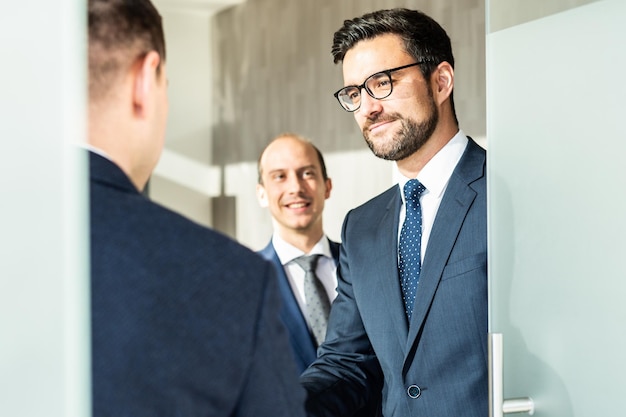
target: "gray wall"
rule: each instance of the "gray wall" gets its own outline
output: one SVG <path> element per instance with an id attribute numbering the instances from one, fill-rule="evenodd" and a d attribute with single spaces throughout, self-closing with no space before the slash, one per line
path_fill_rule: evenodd
<path id="1" fill-rule="evenodd" d="M 213 163 L 220 164 L 255 160 L 269 138 L 283 131 L 296 131 L 312 139 L 324 153 L 360 149 L 364 146 L 362 138 L 351 115 L 341 110 L 332 95 L 342 84 L 341 67 L 333 64 L 330 52 L 333 34 L 345 20 L 381 8 L 404 7 L 421 9 L 441 23 L 451 36 L 457 65 L 455 93 L 456 105 L 462 127 L 470 135 L 485 136 L 485 37 L 484 0 L 432 0 L 428 1 L 392 0 L 327 0 L 305 1 L 281 0 L 249 0 L 243 4 L 218 13 L 214 18 L 215 59 Z"/>

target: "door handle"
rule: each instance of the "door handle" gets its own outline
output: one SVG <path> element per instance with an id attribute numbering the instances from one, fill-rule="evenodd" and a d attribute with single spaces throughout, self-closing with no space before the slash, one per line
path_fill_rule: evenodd
<path id="1" fill-rule="evenodd" d="M 519 413 L 527 413 L 530 415 L 534 415 L 534 403 L 532 399 L 528 397 L 503 400 L 503 345 L 502 340 L 504 336 L 500 333 L 489 333 L 489 344 L 488 342 L 489 354 L 489 417 L 503 417 L 504 414 Z"/>

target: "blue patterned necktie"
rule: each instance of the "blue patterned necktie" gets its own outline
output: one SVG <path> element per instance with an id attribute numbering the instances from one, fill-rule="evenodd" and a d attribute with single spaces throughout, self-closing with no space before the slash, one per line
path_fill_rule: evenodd
<path id="1" fill-rule="evenodd" d="M 425 191 L 425 187 L 416 179 L 411 179 L 406 183 L 404 187 L 406 210 L 406 216 L 401 231 L 399 243 L 399 270 L 405 310 L 409 323 L 411 320 L 419 278 L 421 266 L 421 253 L 422 219 L 420 202 L 419 201 L 420 195 Z"/>
<path id="2" fill-rule="evenodd" d="M 325 338 L 330 307 L 330 301 L 323 285 L 315 273 L 316 267 L 319 259 L 322 255 L 310 255 L 306 256 L 302 256 L 293 260 L 297 264 L 305 271 L 304 283 L 305 301 L 307 309 L 307 320 L 310 326 L 318 346 L 323 342 Z"/>

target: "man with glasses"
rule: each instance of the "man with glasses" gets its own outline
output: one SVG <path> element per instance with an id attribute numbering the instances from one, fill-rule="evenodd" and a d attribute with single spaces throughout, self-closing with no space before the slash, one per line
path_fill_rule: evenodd
<path id="1" fill-rule="evenodd" d="M 382 408 L 384 417 L 426 416 L 431 417 L 485 417 L 488 413 L 487 342 L 487 251 L 485 151 L 459 129 L 453 102 L 454 61 L 449 38 L 439 24 L 419 11 L 395 9 L 374 12 L 345 22 L 335 34 L 332 51 L 335 63 L 342 62 L 344 86 L 334 94 L 343 109 L 352 113 L 369 147 L 376 156 L 397 162 L 398 184 L 348 214 L 344 221 L 338 273 L 338 295 L 331 310 L 326 341 L 320 346 L 319 357 L 300 378 L 308 393 L 307 406 L 308 416 L 347 416 L 378 392 L 382 392 Z"/>

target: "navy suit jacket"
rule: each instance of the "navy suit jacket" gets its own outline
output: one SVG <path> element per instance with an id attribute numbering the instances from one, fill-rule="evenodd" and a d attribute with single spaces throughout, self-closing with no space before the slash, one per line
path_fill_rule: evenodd
<path id="1" fill-rule="evenodd" d="M 338 296 L 332 307 L 326 341 L 320 348 L 320 356 L 300 379 L 309 393 L 307 408 L 309 416 L 323 417 L 349 415 L 373 393 L 382 389 L 383 416 L 388 417 L 426 416 L 431 417 L 485 417 L 488 413 L 487 338 L 487 261 L 486 152 L 470 138 L 468 145 L 451 177 L 437 213 L 424 257 L 412 320 L 409 326 L 404 310 L 397 266 L 398 223 L 402 197 L 397 185 L 359 207 L 349 212 L 344 221 L 338 278 Z"/>
<path id="2" fill-rule="evenodd" d="M 300 374 L 317 358 L 317 345 L 313 336 L 309 330 L 306 320 L 300 309 L 297 301 L 294 295 L 287 276 L 271 241 L 259 254 L 273 263 L 277 272 L 279 289 L 282 299 L 282 307 L 280 313 L 281 318 L 287 329 L 293 353 Z M 331 254 L 337 264 L 339 257 L 339 243 L 329 240 Z"/>
<path id="3" fill-rule="evenodd" d="M 278 316 L 280 298 L 272 265 L 239 244 L 154 203 L 139 193 L 119 167 L 101 156 L 90 152 L 90 178 L 93 411 L 95 417 L 251 416 L 282 417 L 304 416 L 304 390 L 299 386 L 285 330 Z"/>

